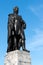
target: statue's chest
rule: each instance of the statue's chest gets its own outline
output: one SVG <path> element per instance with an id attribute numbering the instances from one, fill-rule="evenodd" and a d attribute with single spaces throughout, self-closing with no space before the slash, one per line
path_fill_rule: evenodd
<path id="1" fill-rule="evenodd" d="M 13 18 L 11 19 L 18 20 L 19 17 L 16 15 L 14 15 L 10 17 Z"/>
<path id="2" fill-rule="evenodd" d="M 11 17 L 14 23 L 14 27 L 16 28 L 17 26 L 17 29 L 20 25 L 20 23 L 19 16 L 15 15 L 14 15 Z"/>

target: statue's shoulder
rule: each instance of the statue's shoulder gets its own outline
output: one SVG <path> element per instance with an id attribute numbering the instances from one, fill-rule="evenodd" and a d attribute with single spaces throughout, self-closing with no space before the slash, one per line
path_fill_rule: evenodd
<path id="1" fill-rule="evenodd" d="M 21 17 L 23 16 L 19 15 L 20 18 L 23 18 Z"/>
<path id="2" fill-rule="evenodd" d="M 20 15 L 17 17 L 20 19 L 22 19 L 22 16 Z"/>
<path id="3" fill-rule="evenodd" d="M 12 13 L 7 15 L 10 16 L 8 17 L 13 16 L 15 15 Z"/>

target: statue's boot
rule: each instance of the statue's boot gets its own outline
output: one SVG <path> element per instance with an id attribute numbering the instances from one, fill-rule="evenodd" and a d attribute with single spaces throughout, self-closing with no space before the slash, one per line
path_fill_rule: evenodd
<path id="1" fill-rule="evenodd" d="M 29 52 L 31 51 L 28 51 L 25 47 L 25 42 L 26 41 L 22 40 L 22 47 L 23 51 Z"/>
<path id="2" fill-rule="evenodd" d="M 11 51 L 9 47 L 7 50 L 7 53 Z"/>

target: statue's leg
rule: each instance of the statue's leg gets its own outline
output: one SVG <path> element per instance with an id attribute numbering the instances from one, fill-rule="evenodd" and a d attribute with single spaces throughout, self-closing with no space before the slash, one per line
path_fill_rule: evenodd
<path id="1" fill-rule="evenodd" d="M 8 30 L 8 47 L 7 51 L 8 53 L 11 49 L 10 50 L 11 46 L 11 37 L 10 39 L 11 33 L 11 29 L 9 25 Z"/>
<path id="2" fill-rule="evenodd" d="M 22 49 L 25 50 L 25 41 L 26 40 L 22 39 Z"/>
<path id="3" fill-rule="evenodd" d="M 13 50 L 17 50 L 17 40 L 15 36 L 14 37 L 14 41 Z"/>
<path id="4" fill-rule="evenodd" d="M 9 40 L 7 52 L 10 52 L 11 50 L 11 37 Z"/>
<path id="5" fill-rule="evenodd" d="M 22 46 L 22 39 L 20 37 L 18 44 L 18 48 L 20 51 L 20 47 Z"/>
<path id="6" fill-rule="evenodd" d="M 21 40 L 22 38 L 22 49 L 25 50 L 25 37 L 24 33 L 25 32 L 21 33 L 21 38 L 22 36 Z"/>

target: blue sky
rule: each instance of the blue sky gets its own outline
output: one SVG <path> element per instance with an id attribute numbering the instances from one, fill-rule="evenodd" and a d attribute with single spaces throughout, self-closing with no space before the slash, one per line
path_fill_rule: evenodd
<path id="1" fill-rule="evenodd" d="M 20 7 L 19 8 L 19 15 L 23 16 L 22 17 L 25 21 L 27 26 L 25 27 L 27 27 L 25 31 L 26 41 L 26 47 L 29 51 L 30 49 L 31 60 L 31 64 L 34 65 L 43 65 L 43 0 L 0 0 L 0 65 L 4 65 L 4 60 L 7 48 L 7 28 L 8 18 L 8 14 L 13 12 L 13 8 L 16 6 Z"/>

